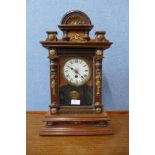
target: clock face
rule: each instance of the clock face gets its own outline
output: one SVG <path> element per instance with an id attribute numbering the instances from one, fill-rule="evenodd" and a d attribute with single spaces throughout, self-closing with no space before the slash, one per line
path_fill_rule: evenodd
<path id="1" fill-rule="evenodd" d="M 70 85 L 79 86 L 85 84 L 89 79 L 91 74 L 91 70 L 89 66 L 89 64 L 85 59 L 79 58 L 72 58 L 67 61 L 66 62 L 63 67 L 63 75 L 65 79 Z"/>

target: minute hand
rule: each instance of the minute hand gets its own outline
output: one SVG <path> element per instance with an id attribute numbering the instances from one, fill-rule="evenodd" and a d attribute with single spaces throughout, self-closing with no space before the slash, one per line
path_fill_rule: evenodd
<path id="1" fill-rule="evenodd" d="M 84 79 L 85 79 L 77 70 L 76 72 Z"/>

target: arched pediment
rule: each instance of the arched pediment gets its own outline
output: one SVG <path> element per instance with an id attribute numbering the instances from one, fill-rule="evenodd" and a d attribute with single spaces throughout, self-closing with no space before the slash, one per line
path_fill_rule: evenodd
<path id="1" fill-rule="evenodd" d="M 70 25 L 91 25 L 91 20 L 90 19 L 85 13 L 78 10 L 74 10 L 74 11 L 67 12 L 63 17 L 61 21 L 61 24 L 64 24 L 67 25 L 65 24 Z"/>

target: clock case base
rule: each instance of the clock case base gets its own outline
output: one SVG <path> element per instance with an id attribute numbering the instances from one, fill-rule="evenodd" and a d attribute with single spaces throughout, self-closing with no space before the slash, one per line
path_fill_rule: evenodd
<path id="1" fill-rule="evenodd" d="M 45 120 L 45 126 L 41 129 L 40 134 L 40 136 L 59 135 L 102 135 L 113 134 L 113 132 L 111 128 L 108 123 L 110 120 L 106 113 L 104 112 L 103 112 L 100 114 L 60 114 L 50 115 L 49 111 L 45 116 L 44 122 Z"/>

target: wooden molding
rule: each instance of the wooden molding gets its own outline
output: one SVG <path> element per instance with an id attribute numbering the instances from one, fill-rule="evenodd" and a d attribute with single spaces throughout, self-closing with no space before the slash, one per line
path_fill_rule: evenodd
<path id="1" fill-rule="evenodd" d="M 109 115 L 113 115 L 122 114 L 129 114 L 129 111 L 127 110 L 118 110 L 114 111 L 106 111 Z M 48 112 L 44 111 L 26 111 L 26 114 L 45 114 Z"/>

